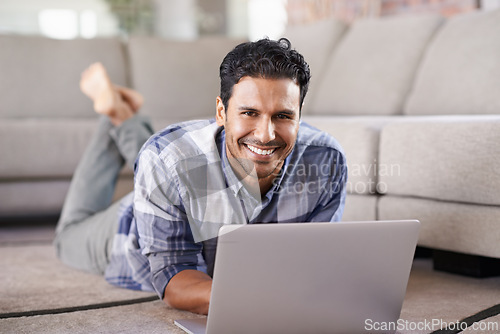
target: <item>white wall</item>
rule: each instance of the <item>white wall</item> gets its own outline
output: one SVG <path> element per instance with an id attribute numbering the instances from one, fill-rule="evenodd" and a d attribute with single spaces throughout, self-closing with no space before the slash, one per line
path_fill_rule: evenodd
<path id="1" fill-rule="evenodd" d="M 282 36 L 282 35 L 285 30 L 287 22 L 287 14 L 286 10 L 287 0 L 248 0 L 249 36 L 250 40 L 255 40 L 267 37 L 271 39 L 276 39 Z"/>
<path id="2" fill-rule="evenodd" d="M 199 37 L 199 25 L 205 13 L 205 19 L 218 19 L 223 21 L 212 23 L 217 28 L 215 33 L 225 34 L 231 37 L 242 38 L 248 38 L 253 40 L 267 36 L 271 38 L 276 38 L 280 36 L 286 24 L 286 0 L 225 0 L 225 3 L 221 0 L 151 0 L 154 7 L 154 28 L 156 35 L 166 38 L 185 39 L 194 39 Z M 64 9 L 74 11 L 77 22 L 77 37 L 84 37 L 80 25 L 82 12 L 89 10 L 95 13 L 97 22 L 96 36 L 115 36 L 120 34 L 118 20 L 110 10 L 107 1 L 103 0 L 0 0 L 0 34 L 20 34 L 39 35 L 43 34 L 40 26 L 39 17 L 40 12 L 47 9 Z M 72 30 L 52 28 L 58 30 Z"/>
<path id="3" fill-rule="evenodd" d="M 78 20 L 77 25 L 79 31 L 80 16 L 84 11 L 89 10 L 96 14 L 97 22 L 96 32 L 98 36 L 110 36 L 119 34 L 118 22 L 109 9 L 109 7 L 104 0 L 87 0 L 83 1 L 79 0 L 0 0 L 0 33 L 10 33 L 34 35 L 39 35 L 43 33 L 40 28 L 39 15 L 40 12 L 47 9 L 64 9 L 74 11 Z"/>
<path id="4" fill-rule="evenodd" d="M 185 40 L 196 39 L 198 35 L 197 11 L 196 0 L 154 0 L 155 12 L 155 31 L 158 36 L 171 39 L 181 39 Z"/>
<path id="5" fill-rule="evenodd" d="M 482 9 L 485 10 L 492 10 L 500 8 L 500 0 L 481 0 L 480 3 Z"/>
<path id="6" fill-rule="evenodd" d="M 249 34 L 249 25 L 248 4 L 248 0 L 227 0 L 226 4 L 227 22 L 227 32 L 228 36 L 236 38 L 248 38 Z"/>

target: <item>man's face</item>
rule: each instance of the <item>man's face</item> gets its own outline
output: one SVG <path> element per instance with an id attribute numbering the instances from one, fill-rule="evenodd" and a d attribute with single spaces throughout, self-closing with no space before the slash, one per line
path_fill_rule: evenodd
<path id="1" fill-rule="evenodd" d="M 228 107 L 225 111 L 221 98 L 217 98 L 217 125 L 225 127 L 226 137 L 226 152 L 232 167 L 242 177 L 246 177 L 255 169 L 261 190 L 267 191 L 270 187 L 272 181 L 283 165 L 283 161 L 291 152 L 295 144 L 299 127 L 300 97 L 300 89 L 297 83 L 290 79 L 272 79 L 254 78 L 246 76 L 242 78 L 233 88 L 232 95 L 228 102 Z"/>

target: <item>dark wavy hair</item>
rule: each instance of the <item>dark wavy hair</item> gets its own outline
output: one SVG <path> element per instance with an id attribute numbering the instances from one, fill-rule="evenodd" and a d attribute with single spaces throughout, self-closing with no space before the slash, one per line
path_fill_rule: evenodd
<path id="1" fill-rule="evenodd" d="M 305 61 L 303 56 L 295 50 L 291 48 L 291 44 L 289 40 L 284 38 L 274 41 L 267 38 L 254 42 L 249 42 L 240 44 L 227 54 L 220 66 L 220 77 L 221 87 L 220 96 L 226 110 L 228 107 L 228 102 L 232 94 L 233 86 L 238 83 L 240 79 L 246 76 L 255 78 L 274 79 L 280 79 L 287 78 L 296 82 L 300 88 L 300 109 L 302 109 L 303 102 L 308 90 L 309 82 L 311 76 L 309 66 Z"/>

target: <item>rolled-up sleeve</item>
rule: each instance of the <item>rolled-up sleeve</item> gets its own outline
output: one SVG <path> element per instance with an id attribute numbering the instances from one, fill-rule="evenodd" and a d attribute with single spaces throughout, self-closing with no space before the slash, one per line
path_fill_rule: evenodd
<path id="1" fill-rule="evenodd" d="M 336 222 L 341 221 L 344 210 L 346 195 L 346 187 L 348 172 L 345 157 L 341 152 L 335 150 L 331 150 L 326 154 L 318 159 L 318 166 L 331 166 L 327 170 L 329 171 L 321 176 L 320 184 L 323 184 L 323 190 L 320 198 L 313 211 L 310 213 L 307 221 L 314 222 Z"/>
<path id="2" fill-rule="evenodd" d="M 195 243 L 181 197 L 178 179 L 175 169 L 168 166 L 168 162 L 154 146 L 144 148 L 140 154 L 136 164 L 135 175 L 134 215 L 136 220 L 139 239 L 139 244 L 142 254 L 147 257 L 150 268 L 152 285 L 160 297 L 163 298 L 165 289 L 170 279 L 182 270 L 191 269 L 206 272 L 206 264 L 203 258 L 201 243 Z"/>

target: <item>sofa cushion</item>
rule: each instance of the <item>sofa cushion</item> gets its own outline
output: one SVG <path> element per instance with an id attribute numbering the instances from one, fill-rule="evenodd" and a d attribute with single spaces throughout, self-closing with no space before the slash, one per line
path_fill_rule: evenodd
<path id="1" fill-rule="evenodd" d="M 145 101 L 142 111 L 154 119 L 167 119 L 169 123 L 196 118 L 215 117 L 216 99 L 220 92 L 219 69 L 221 63 L 226 54 L 242 41 L 216 37 L 190 41 L 170 41 L 154 38 L 132 38 L 129 43 L 129 51 L 132 83 L 134 87 L 144 95 Z"/>
<path id="2" fill-rule="evenodd" d="M 392 120 L 392 117 L 337 117 L 315 116 L 304 116 L 302 120 L 319 129 L 328 133 L 337 139 L 343 148 L 345 153 L 348 167 L 348 175 L 347 192 L 353 194 L 368 194 L 376 192 L 377 180 L 377 174 L 379 139 L 381 129 L 383 125 Z"/>
<path id="3" fill-rule="evenodd" d="M 489 12 L 478 12 L 457 16 L 449 19 L 436 36 L 429 48 L 418 74 L 414 89 L 409 98 L 405 113 L 412 115 L 441 114 L 500 114 L 500 95 L 498 91 L 500 84 L 500 10 Z"/>
<path id="4" fill-rule="evenodd" d="M 49 177 L 55 178 L 60 177 L 71 177 L 87 145 L 92 134 L 97 126 L 97 119 L 72 119 L 9 119 L 0 121 L 0 155 L 2 159 L 0 166 L 0 179 L 40 178 Z"/>
<path id="5" fill-rule="evenodd" d="M 79 91 L 80 73 L 93 62 L 100 61 L 105 65 L 113 82 L 122 85 L 126 84 L 124 54 L 119 39 L 62 40 L 55 40 L 39 37 L 11 36 L 0 36 L 0 90 L 2 94 L 2 100 L 0 104 L 0 118 L 43 117 L 94 117 L 91 101 Z"/>
<path id="6" fill-rule="evenodd" d="M 287 26 L 284 36 L 290 40 L 293 48 L 302 54 L 309 65 L 312 76 L 307 97 L 304 104 L 303 114 L 307 114 L 309 106 L 308 101 L 312 101 L 323 76 L 326 64 L 334 49 L 338 44 L 341 38 L 347 29 L 347 25 L 336 19 L 331 19 L 307 24 Z"/>
<path id="7" fill-rule="evenodd" d="M 392 166 L 383 172 L 379 168 L 379 189 L 384 190 L 386 194 L 412 196 L 440 200 L 493 205 L 500 205 L 500 116 L 429 116 L 427 117 L 405 117 L 384 127 L 382 131 L 380 143 L 380 166 Z"/>
<path id="8" fill-rule="evenodd" d="M 470 254 L 500 258 L 500 247 L 497 246 L 500 239 L 500 208 L 496 206 L 458 203 L 415 198 L 410 198 L 388 195 L 380 197 L 378 207 L 379 219 L 383 220 L 398 219 L 418 219 L 421 223 L 421 227 L 418 245 L 426 247 Z"/>
<path id="9" fill-rule="evenodd" d="M 64 178 L 71 177 L 93 133 L 97 127 L 97 118 L 68 118 L 40 119 L 30 118 L 28 119 L 5 119 L 0 122 L 0 155 L 2 159 L 0 166 L 0 180 L 28 178 L 36 179 L 43 178 Z M 129 169 L 126 174 L 132 175 Z"/>
<path id="10" fill-rule="evenodd" d="M 376 220 L 377 206 L 378 196 L 370 195 L 347 194 L 345 204 L 344 213 L 341 221 L 369 221 Z"/>
<path id="11" fill-rule="evenodd" d="M 327 67 L 314 99 L 311 103 L 310 112 L 316 114 L 357 115 L 387 115 L 402 114 L 405 99 L 411 87 L 414 76 L 423 53 L 429 41 L 443 20 L 437 16 L 417 16 L 413 17 L 404 17 L 360 20 L 354 23 L 334 52 Z"/>
<path id="12" fill-rule="evenodd" d="M 17 217 L 56 216 L 60 214 L 70 183 L 70 178 L 65 179 L 44 179 L 19 181 L 11 180 L 0 182 L 0 219 Z"/>
<path id="13" fill-rule="evenodd" d="M 31 178 L 22 180 L 9 180 L 0 182 L 0 221 L 4 218 L 8 219 L 18 217 L 55 216 L 60 214 L 67 192 L 69 188 L 71 179 L 69 178 L 53 178 L 35 179 Z M 133 190 L 133 176 L 124 174 L 119 177 L 113 197 L 113 202 L 120 199 Z"/>

